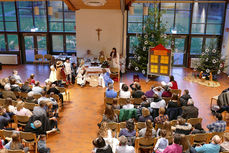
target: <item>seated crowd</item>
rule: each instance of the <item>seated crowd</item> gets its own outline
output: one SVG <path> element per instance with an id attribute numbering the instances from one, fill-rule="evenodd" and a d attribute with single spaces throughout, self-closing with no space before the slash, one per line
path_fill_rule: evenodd
<path id="1" fill-rule="evenodd" d="M 12 140 L 8 141 L 6 139 L 1 141 L 0 148 L 3 149 L 18 150 L 22 149 L 26 152 L 28 152 L 29 148 L 24 146 L 21 142 L 20 137 L 20 132 L 28 132 L 35 133 L 39 139 L 37 148 L 40 153 L 49 153 L 50 149 L 46 147 L 46 134 L 53 132 L 60 132 L 58 128 L 58 114 L 59 110 L 63 105 L 63 96 L 58 89 L 58 87 L 53 83 L 47 82 L 45 86 L 41 88 L 39 81 L 34 81 L 34 73 L 23 84 L 21 78 L 18 74 L 16 70 L 14 70 L 13 75 L 6 78 L 0 79 L 0 98 L 1 102 L 0 111 L 0 130 L 12 131 Z M 18 116 L 28 118 L 28 119 L 24 124 L 26 125 L 19 124 L 19 120 L 17 121 Z M 26 103 L 27 105 L 31 105 L 34 107 L 26 107 Z"/>
<path id="2" fill-rule="evenodd" d="M 144 93 L 141 88 L 140 84 L 136 82 L 130 85 L 131 92 L 127 84 L 122 84 L 119 92 L 115 91 L 112 84 L 109 84 L 105 94 L 105 102 L 106 106 L 102 121 L 98 124 L 99 128 L 98 137 L 93 140 L 94 150 L 91 152 L 96 153 L 135 153 L 136 149 L 141 152 L 169 153 L 218 153 L 224 151 L 229 151 L 229 133 L 225 132 L 227 123 L 222 119 L 222 115 L 219 113 L 216 114 L 217 121 L 206 126 L 209 131 L 205 131 L 202 127 L 201 122 L 193 124 L 189 120 L 194 119 L 198 119 L 199 109 L 194 106 L 194 102 L 188 90 L 184 90 L 183 96 L 172 92 L 179 88 L 173 76 L 170 77 L 170 83 L 162 86 L 154 86 L 148 91 Z M 198 134 L 209 134 L 211 141 L 199 142 L 194 136 Z M 141 139 L 152 140 L 151 145 L 142 145 L 139 140 Z M 113 103 L 106 103 L 106 98 L 113 98 Z M 141 99 L 141 103 L 135 103 L 134 99 Z M 149 148 L 150 146 L 155 146 L 151 151 Z M 117 122 L 118 130 L 114 126 Z M 187 136 L 191 136 L 192 140 Z"/>

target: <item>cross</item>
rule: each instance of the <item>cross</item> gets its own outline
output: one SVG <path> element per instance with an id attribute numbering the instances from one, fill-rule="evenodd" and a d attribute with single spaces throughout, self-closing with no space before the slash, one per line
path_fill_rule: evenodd
<path id="1" fill-rule="evenodd" d="M 100 32 L 103 30 L 99 28 L 97 29 L 96 29 L 98 37 L 98 41 L 100 41 Z"/>

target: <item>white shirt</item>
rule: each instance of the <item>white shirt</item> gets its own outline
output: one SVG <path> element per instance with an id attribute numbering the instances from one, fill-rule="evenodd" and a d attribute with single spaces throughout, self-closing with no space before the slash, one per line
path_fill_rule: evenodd
<path id="1" fill-rule="evenodd" d="M 135 150 L 133 146 L 129 146 L 128 145 L 124 146 L 118 146 L 116 150 L 117 153 L 135 153 Z"/>
<path id="2" fill-rule="evenodd" d="M 88 60 L 93 61 L 94 57 L 94 55 L 92 54 L 86 54 L 84 57 L 86 63 Z"/>
<path id="3" fill-rule="evenodd" d="M 159 110 L 160 107 L 164 107 L 165 108 L 166 107 L 166 103 L 164 99 L 159 100 L 161 101 L 155 102 L 151 102 L 150 107 L 153 108 L 158 108 Z"/>
<path id="4" fill-rule="evenodd" d="M 132 104 L 127 104 L 123 106 L 123 109 L 133 109 L 134 107 L 134 105 Z"/>
<path id="5" fill-rule="evenodd" d="M 120 90 L 120 98 L 130 98 L 131 94 L 131 92 L 130 91 L 126 91 Z"/>
<path id="6" fill-rule="evenodd" d="M 32 112 L 29 110 L 25 108 L 23 108 L 19 111 L 16 110 L 14 113 L 15 115 L 24 116 L 28 116 L 28 117 L 32 116 Z"/>
<path id="7" fill-rule="evenodd" d="M 71 74 L 71 63 L 69 62 L 70 63 L 64 62 L 65 68 L 65 72 L 67 75 Z"/>
<path id="8" fill-rule="evenodd" d="M 38 103 L 39 105 L 41 101 L 47 101 L 51 102 L 51 99 L 50 99 L 46 97 L 41 97 L 38 99 Z"/>
<path id="9" fill-rule="evenodd" d="M 43 88 L 42 88 L 38 86 L 34 86 L 32 89 L 32 90 L 34 93 L 35 94 L 41 94 L 43 92 Z"/>

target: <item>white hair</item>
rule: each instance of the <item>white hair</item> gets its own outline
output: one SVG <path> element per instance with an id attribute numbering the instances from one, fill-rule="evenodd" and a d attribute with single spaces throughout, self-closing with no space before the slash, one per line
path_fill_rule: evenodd
<path id="1" fill-rule="evenodd" d="M 11 90 L 10 84 L 6 84 L 4 87 L 4 90 L 8 90 L 7 91 Z"/>

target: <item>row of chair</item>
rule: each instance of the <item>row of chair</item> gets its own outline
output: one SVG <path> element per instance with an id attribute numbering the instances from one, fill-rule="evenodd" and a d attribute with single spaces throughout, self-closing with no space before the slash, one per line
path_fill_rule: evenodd
<path id="1" fill-rule="evenodd" d="M 42 54 L 37 54 L 34 56 L 34 60 L 33 63 L 36 64 L 51 64 L 52 59 L 52 55 L 51 54 L 47 54 L 43 56 Z"/>

